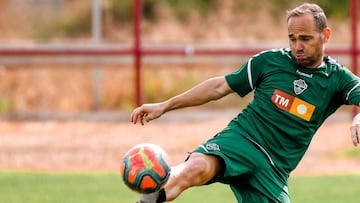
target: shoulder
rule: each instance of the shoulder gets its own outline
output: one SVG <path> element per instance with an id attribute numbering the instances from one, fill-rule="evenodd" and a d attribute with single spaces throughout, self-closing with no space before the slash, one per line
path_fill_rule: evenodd
<path id="1" fill-rule="evenodd" d="M 261 56 L 274 55 L 278 55 L 289 56 L 287 57 L 291 58 L 291 53 L 289 48 L 275 48 L 273 49 L 269 49 L 262 51 L 255 55 L 253 56 Z"/>
<path id="2" fill-rule="evenodd" d="M 278 67 L 282 67 L 291 65 L 291 61 L 293 60 L 290 50 L 286 48 L 279 48 L 277 49 L 270 49 L 260 52 L 252 57 L 250 60 L 251 63 L 254 64 L 264 67 L 267 65 L 275 66 Z"/>
<path id="3" fill-rule="evenodd" d="M 352 72 L 347 68 L 341 64 L 336 60 L 330 57 L 331 56 L 326 56 L 325 59 L 325 63 L 327 68 L 329 72 L 329 74 L 336 73 L 352 74 Z"/>
<path id="4" fill-rule="evenodd" d="M 346 67 L 344 66 L 334 59 L 330 57 L 326 57 L 325 61 L 326 67 L 326 76 L 330 78 L 340 86 L 346 85 L 350 83 L 353 84 L 349 86 L 352 86 L 360 82 L 360 78 L 356 75 L 350 70 Z"/>
<path id="5" fill-rule="evenodd" d="M 265 50 L 256 54 L 251 58 L 255 59 L 254 58 L 266 60 L 267 59 L 272 59 L 270 60 L 278 59 L 291 60 L 292 58 L 291 54 L 290 49 L 286 48 L 277 48 L 275 49 L 271 49 Z"/>
<path id="6" fill-rule="evenodd" d="M 326 56 L 324 61 L 325 61 L 326 64 L 331 67 L 335 69 L 340 69 L 344 68 L 344 66 L 338 62 L 338 61 L 333 58 L 329 56 Z"/>

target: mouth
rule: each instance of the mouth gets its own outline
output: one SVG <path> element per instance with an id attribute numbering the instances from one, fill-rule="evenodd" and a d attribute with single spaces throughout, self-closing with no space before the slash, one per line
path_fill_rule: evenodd
<path id="1" fill-rule="evenodd" d="M 305 59 L 305 55 L 303 54 L 296 54 L 295 57 L 297 60 L 301 60 Z"/>

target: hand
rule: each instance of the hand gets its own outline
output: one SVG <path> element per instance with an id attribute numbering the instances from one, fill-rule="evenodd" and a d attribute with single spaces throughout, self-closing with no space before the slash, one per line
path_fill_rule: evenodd
<path id="1" fill-rule="evenodd" d="M 131 122 L 135 124 L 139 121 L 138 120 L 140 121 L 141 125 L 144 125 L 144 119 L 147 123 L 148 122 L 155 119 L 160 117 L 164 112 L 163 108 L 162 107 L 162 103 L 156 103 L 152 104 L 144 104 L 134 109 L 131 115 Z"/>
<path id="2" fill-rule="evenodd" d="M 360 113 L 358 114 L 354 117 L 354 118 L 352 122 L 352 124 L 351 129 L 350 127 L 352 141 L 354 146 L 358 146 L 360 143 Z"/>

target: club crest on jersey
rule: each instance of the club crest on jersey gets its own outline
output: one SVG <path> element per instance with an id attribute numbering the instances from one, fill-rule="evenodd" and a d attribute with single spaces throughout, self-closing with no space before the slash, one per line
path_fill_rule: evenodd
<path id="1" fill-rule="evenodd" d="M 302 79 L 297 79 L 299 80 L 294 80 L 293 85 L 294 83 L 294 91 L 296 95 L 298 95 L 305 91 L 306 90 L 308 86 L 304 80 Z"/>
<path id="2" fill-rule="evenodd" d="M 220 149 L 219 145 L 218 145 L 214 143 L 208 143 L 210 144 L 206 144 L 206 149 L 210 151 L 220 151 Z"/>

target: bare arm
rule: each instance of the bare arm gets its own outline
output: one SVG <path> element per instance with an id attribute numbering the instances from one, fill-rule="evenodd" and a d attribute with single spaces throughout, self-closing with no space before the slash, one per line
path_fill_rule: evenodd
<path id="1" fill-rule="evenodd" d="M 163 102 L 151 104 L 144 104 L 133 111 L 131 115 L 131 122 L 136 124 L 138 120 L 144 125 L 144 120 L 148 122 L 159 117 L 163 114 L 169 111 L 177 109 L 182 108 L 201 105 L 213 100 L 217 100 L 232 92 L 233 92 L 227 83 L 224 76 L 219 76 L 206 80 L 183 93 L 173 97 Z"/>

